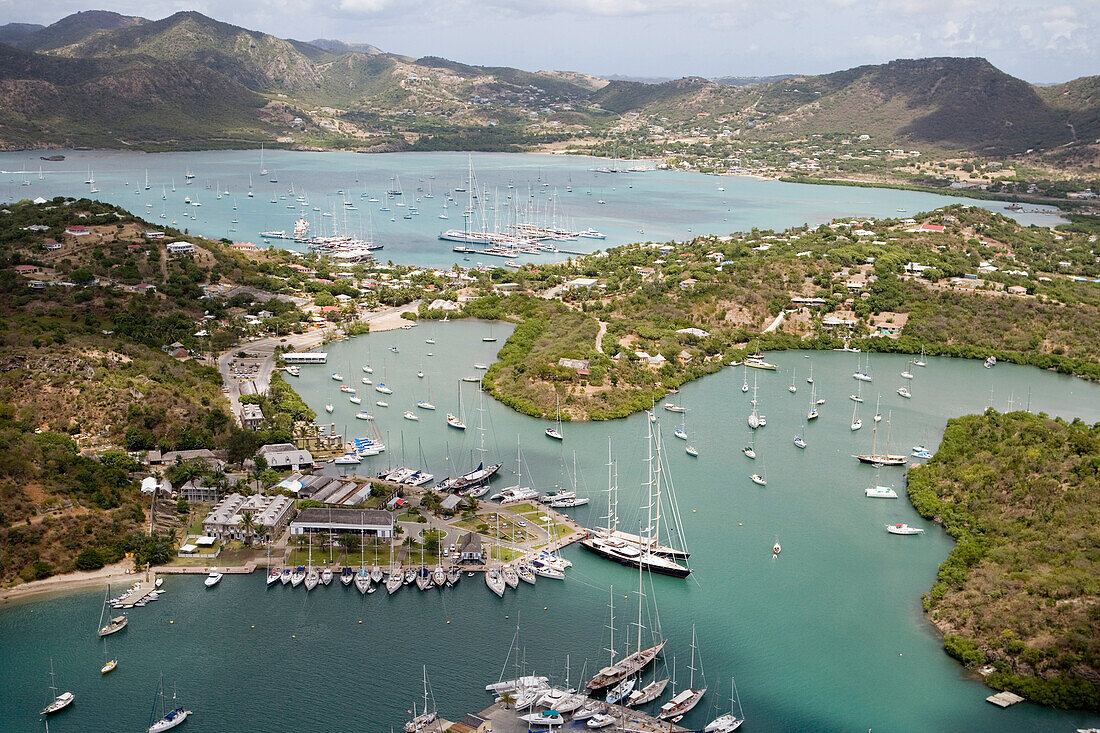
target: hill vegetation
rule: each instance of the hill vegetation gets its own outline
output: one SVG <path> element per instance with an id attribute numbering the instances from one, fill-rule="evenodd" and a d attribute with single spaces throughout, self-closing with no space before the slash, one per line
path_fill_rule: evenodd
<path id="1" fill-rule="evenodd" d="M 958 542 L 939 570 L 935 584 L 923 600 L 931 621 L 944 633 L 946 651 L 972 670 L 981 668 L 988 686 L 1010 690 L 1036 703 L 1100 711 L 1100 558 L 1095 553 L 1100 541 L 1100 427 L 1020 412 L 1001 414 L 989 409 L 985 414 L 949 420 L 941 445 L 929 463 L 908 473 L 908 494 L 920 514 L 941 524 Z"/>
<path id="2" fill-rule="evenodd" d="M 279 405 L 264 406 L 270 422 L 259 434 L 240 430 L 231 419 L 217 369 L 202 360 L 205 355 L 229 348 L 246 330 L 245 315 L 269 309 L 287 331 L 298 326 L 304 316 L 276 292 L 286 286 L 266 273 L 287 273 L 277 252 L 264 262 L 246 258 L 225 245 L 169 230 L 170 241 L 191 241 L 196 247 L 195 256 L 169 256 L 164 240 L 146 241 L 143 232 L 156 228 L 118 208 L 92 201 L 57 198 L 41 206 L 26 202 L 7 205 L 0 219 L 0 470 L 0 583 L 35 579 L 77 568 L 86 569 L 122 558 L 123 552 L 164 553 L 164 544 L 141 538 L 149 500 L 142 501 L 134 476 L 139 464 L 125 451 L 219 449 L 260 440 L 291 438 L 280 409 L 300 410 L 282 387 L 274 393 Z M 64 231 L 78 221 L 91 232 L 78 238 Z M 46 241 L 59 242 L 61 250 L 44 250 Z M 16 267 L 31 268 L 31 277 L 16 272 Z"/>
<path id="3" fill-rule="evenodd" d="M 375 46 L 322 39 L 311 42 L 284 39 L 224 23 L 190 10 L 155 21 L 102 11 L 90 11 L 69 16 L 45 28 L 18 23 L 0 27 L 0 40 L 41 56 L 83 60 L 94 72 L 95 84 L 72 68 L 29 63 L 8 48 L 0 58 L 0 99 L 16 111 L 0 118 L 0 145 L 15 147 L 48 144 L 157 147 L 199 147 L 233 138 L 237 145 L 274 141 L 307 147 L 400 150 L 428 137 L 428 149 L 510 149 L 569 139 L 586 141 L 635 131 L 639 121 L 676 130 L 678 140 L 695 138 L 698 126 L 728 130 L 726 142 L 752 143 L 820 136 L 871 135 L 879 147 L 919 145 L 929 151 L 1002 156 L 1038 149 L 1062 165 L 1082 167 L 1097 164 L 1093 143 L 1100 135 L 1100 107 L 1095 76 L 1041 89 L 1000 72 L 983 59 L 937 58 L 895 61 L 817 76 L 689 78 L 652 84 L 599 78 L 579 73 L 476 66 L 431 56 L 415 59 L 378 50 Z M 507 129 L 508 148 L 481 133 L 493 127 Z M 147 97 L 155 109 L 144 117 L 134 101 Z M 44 92 L 48 103 L 34 107 L 31 101 Z M 200 121 L 192 114 L 196 106 L 208 111 Z M 156 73 L 167 63 L 165 79 Z"/>
<path id="4" fill-rule="evenodd" d="M 756 349 L 859 347 L 863 350 L 932 354 L 1016 362 L 1100 380 L 1100 292 L 1090 279 L 1100 277 L 1099 246 L 1092 235 L 1021 226 L 1011 219 L 980 208 L 953 206 L 919 217 L 921 223 L 944 231 L 922 231 L 916 222 L 855 220 L 776 233 L 756 231 L 723 237 L 700 237 L 685 243 L 628 245 L 563 263 L 494 270 L 482 285 L 487 294 L 495 283 L 514 283 L 517 295 L 492 294 L 463 307 L 466 315 L 510 318 L 521 322 L 484 378 L 486 389 L 509 406 L 530 415 L 552 417 L 557 403 L 570 420 L 609 419 L 647 408 L 685 382 L 713 372 Z M 563 365 L 562 359 L 585 362 L 585 369 Z M 903 323 L 899 333 L 888 334 L 893 323 Z"/>

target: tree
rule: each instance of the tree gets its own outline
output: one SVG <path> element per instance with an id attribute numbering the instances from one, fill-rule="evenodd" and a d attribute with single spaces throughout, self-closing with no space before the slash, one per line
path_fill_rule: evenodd
<path id="1" fill-rule="evenodd" d="M 224 443 L 228 459 L 231 463 L 240 464 L 253 457 L 262 443 L 259 437 L 254 431 L 248 430 L 234 429 Z"/>
<path id="2" fill-rule="evenodd" d="M 78 556 L 75 564 L 77 569 L 84 571 L 97 570 L 103 567 L 105 563 L 102 554 L 97 548 L 90 548 L 85 550 Z"/>
<path id="3" fill-rule="evenodd" d="M 359 549 L 360 543 L 360 539 L 359 535 L 352 533 L 343 533 L 338 536 L 337 541 L 340 546 L 347 552 L 350 553 Z"/>
<path id="4" fill-rule="evenodd" d="M 244 510 L 240 515 L 240 525 L 245 537 L 244 541 L 246 546 L 251 546 L 255 532 L 262 526 L 256 521 L 255 514 L 252 510 Z"/>

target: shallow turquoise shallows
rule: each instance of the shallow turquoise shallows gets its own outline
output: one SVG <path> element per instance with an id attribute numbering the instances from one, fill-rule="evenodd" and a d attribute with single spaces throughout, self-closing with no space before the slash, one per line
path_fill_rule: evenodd
<path id="1" fill-rule="evenodd" d="M 929 357 L 927 368 L 913 367 L 912 401 L 897 396 L 906 357 L 874 354 L 869 362 L 874 381 L 862 387 L 864 429 L 850 431 L 857 355 L 832 352 L 771 353 L 779 372 L 748 372 L 769 425 L 756 433 L 757 462 L 743 457 L 751 395 L 742 393 L 743 370 L 728 368 L 682 389 L 689 439 L 701 455 L 691 459 L 671 433 L 681 420 L 657 407 L 694 571 L 689 581 L 654 577 L 667 664 L 686 685 L 693 622 L 709 692 L 684 723 L 699 729 L 729 702 L 729 677 L 735 674 L 751 731 L 1067 731 L 1100 723 L 1100 718 L 1022 704 L 1003 711 L 983 701 L 990 692 L 944 653 L 939 635 L 922 614 L 920 600 L 953 543 L 936 526 L 918 516 L 904 497 L 903 469 L 864 467 L 850 456 L 870 449 L 875 400 L 881 391 L 881 450 L 889 418 L 891 452 L 907 453 L 921 441 L 934 450 L 949 416 L 1008 406 L 1093 421 L 1100 419 L 1100 386 L 1031 368 Z M 102 677 L 102 648 L 95 634 L 103 588 L 0 609 L 0 731 L 35 730 L 46 697 L 51 656 L 61 688 L 76 693 L 76 704 L 50 721 L 50 731 L 142 731 L 160 673 L 196 715 L 185 724 L 189 731 L 318 732 L 399 730 L 421 693 L 421 664 L 426 664 L 437 707 L 450 720 L 491 703 L 483 685 L 497 680 L 518 622 L 527 668 L 560 679 L 569 658 L 572 685 L 607 662 L 609 586 L 615 587 L 616 647 L 622 650 L 628 624 L 635 620 L 637 574 L 573 547 L 564 552 L 575 564 L 564 583 L 545 579 L 496 599 L 480 578 L 466 578 L 453 590 L 360 596 L 353 587 L 265 588 L 264 576 L 229 576 L 209 591 L 197 577 L 169 577 L 162 601 L 131 611 L 129 628 L 107 641 L 119 669 Z M 358 436 L 367 427 L 330 376 L 336 370 L 359 389 L 390 449 L 359 467 L 369 473 L 398 462 L 427 467 L 439 476 L 467 468 L 481 443 L 477 429 L 483 415 L 488 459 L 506 463 L 496 487 L 513 480 L 517 436 L 523 447 L 525 480 L 544 490 L 569 485 L 575 450 L 580 492 L 593 500 L 573 514 L 589 526 L 606 512 L 607 440 L 612 437 L 619 475 L 621 524 L 631 529 L 640 523 L 646 416 L 601 423 L 564 424 L 562 444 L 544 437 L 548 422 L 521 416 L 487 398 L 481 414 L 476 384 L 462 382 L 465 436 L 444 425 L 445 414 L 458 410 L 459 379 L 492 359 L 509 329 L 496 323 L 497 344 L 484 342 L 489 324 L 453 321 L 329 344 L 329 364 L 307 367 L 293 384 L 325 421 L 324 403 L 336 405 L 330 421 Z M 811 362 L 822 416 L 806 428 L 806 450 L 791 444 L 811 401 L 807 378 Z M 360 383 L 366 362 L 393 389 L 388 408 L 371 407 L 382 396 Z M 893 485 L 903 496 L 897 500 L 867 500 L 862 491 L 873 484 Z M 927 529 L 923 537 L 887 535 L 884 525 L 897 520 Z M 413 424 L 400 416 L 428 397 L 439 408 Z M 766 489 L 749 481 L 752 471 L 766 471 Z M 779 559 L 771 557 L 774 542 L 783 544 Z M 795 368 L 797 394 L 787 392 Z"/>
<path id="2" fill-rule="evenodd" d="M 299 216 L 308 220 L 313 234 L 349 233 L 385 244 L 377 258 L 420 265 L 503 264 L 502 258 L 453 253 L 453 243 L 437 240 L 445 229 L 463 229 L 462 211 L 470 204 L 466 181 L 469 160 L 480 185 L 487 226 L 504 230 L 516 220 L 515 212 L 532 212 L 530 219 L 540 224 L 581 230 L 593 227 L 607 235 L 607 240 L 587 239 L 558 243 L 560 249 L 586 252 L 636 241 L 686 240 L 693 236 L 824 223 L 842 216 L 904 217 L 954 203 L 985 206 L 1027 223 L 1050 225 L 1062 220 L 1050 215 L 1006 212 L 1002 203 L 896 190 L 790 184 L 744 177 L 729 178 L 671 171 L 613 174 L 592 171 L 607 162 L 591 158 L 542 155 L 437 153 L 375 155 L 266 151 L 261 171 L 259 151 L 144 154 L 125 152 L 64 151 L 67 160 L 51 163 L 38 159 L 44 152 L 0 153 L 0 201 L 60 195 L 88 196 L 120 205 L 161 226 L 171 225 L 203 236 L 264 244 L 259 232 L 278 230 L 291 234 Z M 400 187 L 404 208 L 384 195 L 393 186 Z M 549 261 L 569 255 L 520 256 L 519 261 Z M 269 239 L 271 244 L 303 249 L 289 240 Z M 447 219 L 440 219 L 448 192 L 455 199 L 446 207 Z M 405 219 L 411 205 L 421 212 Z M 254 197 L 247 197 L 250 175 Z M 99 193 L 90 193 L 92 177 Z"/>

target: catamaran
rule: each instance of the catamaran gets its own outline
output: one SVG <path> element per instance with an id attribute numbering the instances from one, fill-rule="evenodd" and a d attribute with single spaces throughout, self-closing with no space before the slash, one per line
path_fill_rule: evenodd
<path id="1" fill-rule="evenodd" d="M 857 370 L 852 374 L 853 378 L 859 381 L 872 382 L 874 378 L 870 375 L 869 360 L 869 355 L 868 355 L 866 367 L 861 366 L 857 359 Z"/>

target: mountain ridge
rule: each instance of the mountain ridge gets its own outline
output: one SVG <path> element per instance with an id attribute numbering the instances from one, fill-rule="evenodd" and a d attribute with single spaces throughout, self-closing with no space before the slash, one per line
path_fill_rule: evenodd
<path id="1" fill-rule="evenodd" d="M 0 37 L 43 59 L 69 59 L 74 65 L 37 64 L 9 53 L 0 54 L 0 76 L 15 107 L 0 126 L 0 146 L 18 146 L 42 133 L 42 145 L 87 137 L 93 130 L 74 136 L 85 120 L 73 111 L 84 105 L 79 87 L 93 73 L 109 110 L 113 94 L 144 85 L 171 108 L 170 86 L 139 77 L 155 74 L 156 63 L 172 64 L 169 78 L 178 84 L 189 72 L 196 81 L 181 88 L 182 99 L 202 99 L 216 114 L 202 128 L 229 133 L 247 128 L 264 138 L 307 139 L 323 146 L 354 144 L 354 138 L 387 137 L 386 149 L 399 149 L 425 135 L 457 140 L 477 138 L 498 124 L 507 126 L 509 140 L 535 139 L 530 133 L 552 127 L 557 140 L 607 132 L 611 116 L 628 114 L 690 127 L 699 118 L 737 131 L 743 139 L 790 139 L 809 134 L 870 135 L 884 145 L 928 145 L 931 149 L 983 155 L 1012 155 L 1032 149 L 1055 150 L 1068 162 L 1100 136 L 1100 77 L 1084 77 L 1063 84 L 1038 87 L 1004 73 L 982 58 L 900 59 L 817 75 L 706 78 L 695 76 L 655 83 L 609 79 L 568 71 L 528 71 L 511 67 L 479 66 L 433 56 L 411 58 L 366 45 L 321 38 L 309 42 L 279 38 L 185 10 L 156 21 L 104 11 L 84 11 L 45 27 L 14 24 L 0 26 Z M 15 98 L 41 85 L 59 84 L 72 96 L 47 125 L 18 111 L 36 107 Z M 310 109 L 328 109 L 325 126 L 313 124 Z M 240 112 L 251 109 L 254 119 L 242 129 Z M 296 133 L 286 125 L 297 116 L 304 121 Z M 159 140 L 170 125 L 153 125 Z M 97 138 L 108 141 L 118 121 Z M 171 117 L 188 118 L 177 103 Z M 122 93 L 123 108 L 131 103 Z"/>

